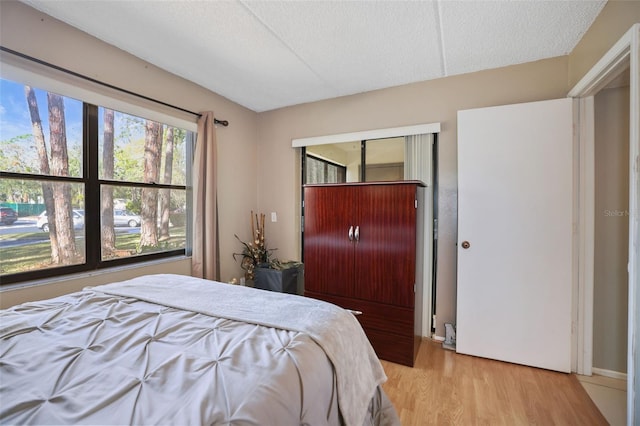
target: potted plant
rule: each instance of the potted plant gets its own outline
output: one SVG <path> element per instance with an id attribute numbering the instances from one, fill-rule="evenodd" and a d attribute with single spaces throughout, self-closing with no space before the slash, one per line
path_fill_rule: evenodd
<path id="1" fill-rule="evenodd" d="M 265 214 L 259 215 L 251 211 L 251 227 L 252 241 L 245 242 L 235 235 L 244 247 L 241 253 L 233 253 L 234 259 L 241 258 L 241 267 L 245 272 L 245 279 L 254 283 L 254 287 L 269 290 L 294 294 L 302 294 L 303 272 L 303 266 L 301 262 L 289 261 L 283 262 L 272 256 L 274 249 L 268 249 L 265 240 Z"/>
<path id="2" fill-rule="evenodd" d="M 255 269 L 260 265 L 267 265 L 271 263 L 271 257 L 273 250 L 267 248 L 265 240 L 264 228 L 265 214 L 259 216 L 252 211 L 250 219 L 252 240 L 249 242 L 244 242 L 236 235 L 234 235 L 243 246 L 243 251 L 240 253 L 233 253 L 234 260 L 238 261 L 237 257 L 241 257 L 241 267 L 245 272 L 245 279 L 253 281 L 255 278 Z"/>

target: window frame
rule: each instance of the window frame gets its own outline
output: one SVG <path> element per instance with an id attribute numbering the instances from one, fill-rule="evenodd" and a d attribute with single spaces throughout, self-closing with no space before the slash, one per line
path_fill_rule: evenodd
<path id="1" fill-rule="evenodd" d="M 0 179 L 22 179 L 36 181 L 60 181 L 84 184 L 84 196 L 85 260 L 80 264 L 56 266 L 3 275 L 1 277 L 0 287 L 9 284 L 59 277 L 80 272 L 98 271 L 120 266 L 141 263 L 159 259 L 191 255 L 192 236 L 190 235 L 192 227 L 192 186 L 191 177 L 194 147 L 197 135 L 192 126 L 183 130 L 189 131 L 185 148 L 186 181 L 184 185 L 180 185 L 109 180 L 99 178 L 99 120 L 98 111 L 100 107 L 111 108 L 110 106 L 96 105 L 80 98 L 72 98 L 82 102 L 82 118 L 83 128 L 82 132 L 83 164 L 81 177 L 48 175 L 0 171 Z M 106 260 L 102 260 L 102 249 L 100 201 L 101 185 L 124 186 L 142 188 L 180 190 L 186 192 L 187 204 L 184 248 L 141 254 Z M 136 112 L 130 112 L 128 108 L 118 108 L 117 111 L 145 118 L 138 107 L 131 107 Z M 71 97 L 64 93 L 34 85 L 36 89 L 57 93 L 64 97 Z M 6 78 L 19 84 L 30 85 L 18 79 L 1 76 L 2 80 Z M 178 125 L 158 121 L 164 125 L 182 127 Z M 87 238 L 87 235 L 99 235 L 99 238 Z M 151 114 L 151 120 L 157 121 L 157 117 Z"/>

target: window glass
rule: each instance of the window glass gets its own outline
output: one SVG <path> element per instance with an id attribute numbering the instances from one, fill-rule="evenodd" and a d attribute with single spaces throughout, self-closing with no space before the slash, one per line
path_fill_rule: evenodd
<path id="1" fill-rule="evenodd" d="M 83 198 L 84 185 L 80 183 L 2 178 L 0 182 L 0 193 L 3 199 L 0 205 L 0 274 L 5 275 L 80 264 L 85 263 L 85 227 Z M 49 208 L 57 212 L 52 221 L 47 214 L 47 202 L 43 193 L 51 193 Z"/>
<path id="2" fill-rule="evenodd" d="M 187 219 L 186 200 L 187 196 L 186 190 L 178 189 L 157 189 L 145 187 L 127 187 L 111 185 L 102 185 L 101 203 L 103 207 L 101 214 L 101 257 L 103 261 L 117 258 L 128 257 L 171 250 L 184 249 L 186 245 L 186 225 Z M 113 194 L 113 203 L 111 207 L 106 202 L 109 197 L 109 193 Z M 150 204 L 145 204 L 143 200 L 152 200 Z M 151 205 L 154 207 L 145 209 L 143 205 Z"/>
<path id="3" fill-rule="evenodd" d="M 2 79 L 0 85 L 0 170 L 7 172 L 60 176 L 81 177 L 83 172 L 82 160 L 83 156 L 82 145 L 83 132 L 82 109 L 82 102 L 11 81 Z"/>
<path id="4" fill-rule="evenodd" d="M 165 184 L 186 185 L 186 145 L 191 132 L 176 127 L 168 126 L 146 119 L 100 107 L 98 111 L 99 121 L 99 179 L 133 182 L 160 183 Z M 145 177 L 145 162 L 148 157 L 153 158 L 157 163 L 153 168 L 149 168 Z"/>

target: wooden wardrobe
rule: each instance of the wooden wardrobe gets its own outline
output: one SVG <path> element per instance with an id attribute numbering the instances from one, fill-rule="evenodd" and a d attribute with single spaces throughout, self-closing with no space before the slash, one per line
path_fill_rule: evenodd
<path id="1" fill-rule="evenodd" d="M 382 359 L 406 365 L 413 366 L 422 334 L 422 276 L 424 183 L 416 181 L 304 185 L 304 240 L 305 296 L 324 300 L 354 311 L 378 356 Z"/>

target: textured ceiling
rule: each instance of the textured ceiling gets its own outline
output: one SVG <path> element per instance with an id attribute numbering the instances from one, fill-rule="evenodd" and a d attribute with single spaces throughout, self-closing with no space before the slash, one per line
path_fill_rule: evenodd
<path id="1" fill-rule="evenodd" d="M 27 4 L 155 65 L 194 82 L 257 112 L 308 102 L 410 83 L 569 54 L 605 5 L 606 0 L 550 1 L 533 0 L 463 1 L 438 0 L 432 1 L 208 1 L 22 0 Z"/>

